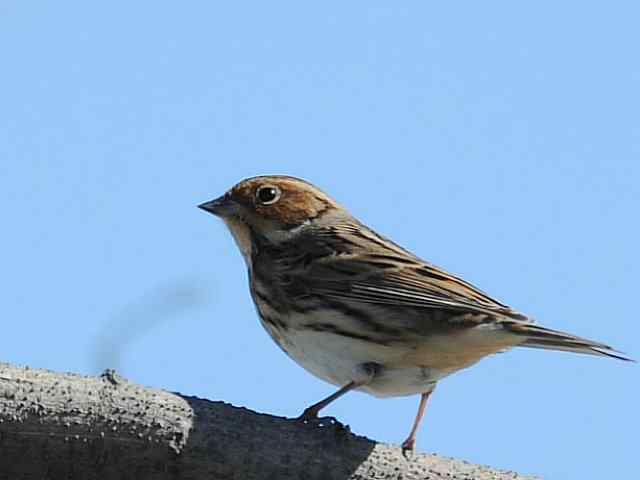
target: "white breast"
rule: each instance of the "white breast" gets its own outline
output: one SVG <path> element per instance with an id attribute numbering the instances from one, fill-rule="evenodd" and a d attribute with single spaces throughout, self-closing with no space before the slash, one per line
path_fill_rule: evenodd
<path id="1" fill-rule="evenodd" d="M 309 372 L 322 379 L 337 386 L 343 386 L 352 381 L 360 365 L 373 362 L 383 367 L 371 383 L 358 389 L 380 397 L 410 395 L 430 391 L 434 386 L 436 381 L 444 375 L 432 369 L 413 365 L 402 365 L 402 360 L 412 349 L 398 345 L 383 345 L 349 337 L 327 331 L 314 331 L 306 329 L 289 328 L 284 331 L 262 321 L 264 327 L 289 356 Z M 349 320 L 339 318 L 339 313 L 328 314 L 326 310 L 316 318 L 311 314 L 306 314 L 301 318 L 290 318 L 293 325 L 315 321 L 321 323 L 342 325 L 349 324 Z"/>

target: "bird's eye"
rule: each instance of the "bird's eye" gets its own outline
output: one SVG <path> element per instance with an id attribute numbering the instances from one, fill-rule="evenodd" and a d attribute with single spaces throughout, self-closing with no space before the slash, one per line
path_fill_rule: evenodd
<path id="1" fill-rule="evenodd" d="M 279 188 L 275 186 L 271 185 L 267 185 L 258 188 L 256 192 L 256 197 L 259 203 L 263 205 L 269 205 L 275 203 L 280 198 L 281 192 Z"/>

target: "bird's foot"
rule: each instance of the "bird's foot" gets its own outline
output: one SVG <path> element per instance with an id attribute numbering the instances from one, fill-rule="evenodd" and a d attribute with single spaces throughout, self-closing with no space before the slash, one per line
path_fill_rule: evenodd
<path id="1" fill-rule="evenodd" d="M 415 437 L 408 437 L 401 445 L 402 453 L 404 457 L 408 460 L 409 459 L 409 455 L 413 453 L 415 449 Z"/>
<path id="2" fill-rule="evenodd" d="M 302 414 L 298 417 L 297 416 L 296 420 L 302 423 L 306 423 L 319 419 L 318 414 L 319 413 L 318 409 L 317 409 L 312 406 L 313 407 L 306 408 Z"/>
<path id="3" fill-rule="evenodd" d="M 342 423 L 334 417 L 330 416 L 319 417 L 317 412 L 307 411 L 311 409 L 307 409 L 298 417 L 295 420 L 300 423 L 308 425 L 312 425 L 321 428 L 332 427 L 338 431 L 345 431 L 350 432 L 350 427 Z"/>

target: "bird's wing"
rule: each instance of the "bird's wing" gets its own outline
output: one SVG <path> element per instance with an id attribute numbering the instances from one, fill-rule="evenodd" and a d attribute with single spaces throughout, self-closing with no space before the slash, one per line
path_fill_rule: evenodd
<path id="1" fill-rule="evenodd" d="M 531 319 L 494 299 L 468 282 L 420 259 L 411 253 L 358 224 L 335 226 L 331 231 L 331 240 L 318 242 L 323 247 L 316 249 L 315 254 L 300 256 L 305 259 L 303 268 L 296 284 L 301 292 L 315 296 L 323 296 L 343 302 L 364 303 L 383 306 L 447 311 L 453 313 L 443 317 L 448 324 L 470 327 L 485 323 L 499 324 L 507 331 L 523 338 L 521 346 L 536 348 L 544 348 L 605 356 L 632 361 L 628 357 L 605 344 L 536 325 Z"/>
<path id="2" fill-rule="evenodd" d="M 465 281 L 435 266 L 424 263 L 413 265 L 395 263 L 393 257 L 387 257 L 385 261 L 389 265 L 381 266 L 379 256 L 374 261 L 365 257 L 355 258 L 343 258 L 332 258 L 324 264 L 322 269 L 312 268 L 310 282 L 314 291 L 327 296 L 366 303 L 422 308 L 439 309 L 488 315 L 526 321 L 527 317 L 516 312 Z M 324 271 L 322 275 L 313 276 L 320 270 Z M 333 270 L 334 274 L 328 274 L 328 270 Z"/>
<path id="3" fill-rule="evenodd" d="M 337 232 L 342 241 L 350 243 L 351 248 L 344 248 L 341 253 L 317 258 L 307 269 L 302 280 L 307 283 L 313 292 L 330 297 L 358 302 L 392 306 L 437 309 L 476 314 L 469 318 L 488 319 L 502 318 L 519 321 L 532 322 L 528 318 L 496 300 L 466 281 L 422 260 L 372 231 L 349 226 Z"/>

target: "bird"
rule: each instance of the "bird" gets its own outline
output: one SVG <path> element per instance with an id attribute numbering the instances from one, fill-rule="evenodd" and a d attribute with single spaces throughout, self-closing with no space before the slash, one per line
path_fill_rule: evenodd
<path id="1" fill-rule="evenodd" d="M 416 437 L 429 397 L 441 379 L 474 364 L 484 357 L 516 347 L 558 350 L 634 361 L 608 345 L 538 325 L 529 317 L 498 301 L 463 279 L 427 262 L 363 224 L 326 193 L 307 181 L 287 175 L 264 175 L 244 179 L 218 198 L 197 206 L 221 218 L 232 234 L 248 269 L 250 292 L 261 324 L 278 346 L 305 370 L 338 388 L 334 393 L 305 409 L 297 419 L 304 422 L 313 421 L 324 407 L 350 391 L 359 390 L 377 397 L 420 395 L 418 410 L 407 438 L 401 444 L 403 453 L 415 450 Z"/>

